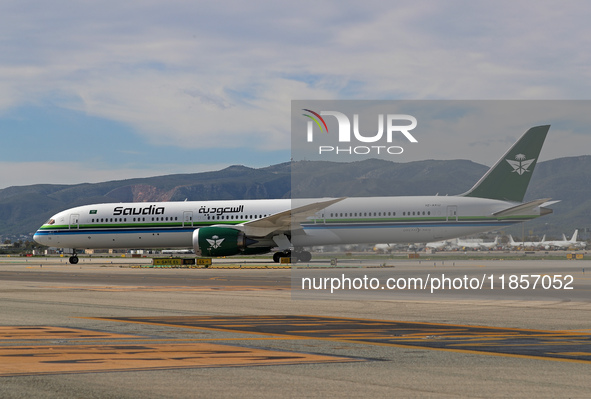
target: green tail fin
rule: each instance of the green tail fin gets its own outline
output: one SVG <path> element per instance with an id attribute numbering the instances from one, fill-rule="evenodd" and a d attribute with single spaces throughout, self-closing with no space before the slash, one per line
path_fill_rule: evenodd
<path id="1" fill-rule="evenodd" d="M 475 197 L 520 202 L 522 202 L 543 144 L 549 129 L 550 125 L 531 127 L 507 152 L 504 156 L 500 158 L 474 186 L 467 192 L 461 195 L 468 197 Z"/>

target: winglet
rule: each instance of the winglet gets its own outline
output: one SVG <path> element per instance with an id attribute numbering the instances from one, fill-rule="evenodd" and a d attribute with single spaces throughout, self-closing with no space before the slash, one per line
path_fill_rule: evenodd
<path id="1" fill-rule="evenodd" d="M 518 202 L 522 202 L 540 153 L 543 144 L 549 129 L 550 125 L 531 127 L 487 172 L 469 191 L 460 196 L 485 198 Z"/>

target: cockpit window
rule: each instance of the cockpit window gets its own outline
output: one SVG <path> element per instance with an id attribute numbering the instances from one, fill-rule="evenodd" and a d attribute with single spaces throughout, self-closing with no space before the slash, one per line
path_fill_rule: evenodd
<path id="1" fill-rule="evenodd" d="M 53 219 L 49 219 L 45 224 L 49 225 L 53 225 L 55 222 L 55 220 Z"/>

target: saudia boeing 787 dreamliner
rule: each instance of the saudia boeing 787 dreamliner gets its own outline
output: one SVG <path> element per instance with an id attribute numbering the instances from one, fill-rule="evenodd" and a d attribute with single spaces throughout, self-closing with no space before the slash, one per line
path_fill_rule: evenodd
<path id="1" fill-rule="evenodd" d="M 522 203 L 529 181 L 550 126 L 537 126 L 528 130 L 468 192 L 455 196 L 426 196 L 256 200 L 163 202 L 155 203 L 112 203 L 80 206 L 57 213 L 38 229 L 34 238 L 38 243 L 49 246 L 81 249 L 134 248 L 193 248 L 197 256 L 224 256 L 267 253 L 277 248 L 273 258 L 277 263 L 281 257 L 290 256 L 305 262 L 310 260 L 312 254 L 304 249 L 309 246 L 384 242 L 395 243 L 438 241 L 491 230 L 532 219 L 553 212 L 545 207 L 552 203 L 547 198 Z M 76 264 L 78 260 L 75 251 L 69 262 Z"/>

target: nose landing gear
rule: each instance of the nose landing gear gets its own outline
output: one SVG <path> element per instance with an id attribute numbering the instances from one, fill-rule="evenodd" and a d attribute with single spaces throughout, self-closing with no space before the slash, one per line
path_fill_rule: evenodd
<path id="1" fill-rule="evenodd" d="M 75 248 L 72 255 L 72 256 L 69 257 L 69 262 L 72 264 L 78 264 L 79 260 L 79 259 L 75 250 Z"/>

